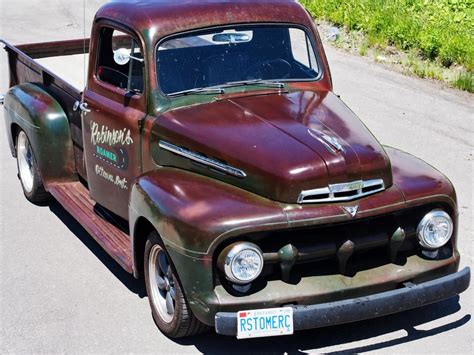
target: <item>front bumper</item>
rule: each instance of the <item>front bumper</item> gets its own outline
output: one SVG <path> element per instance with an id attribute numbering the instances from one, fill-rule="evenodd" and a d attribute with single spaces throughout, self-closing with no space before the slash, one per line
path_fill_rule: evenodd
<path id="1" fill-rule="evenodd" d="M 317 328 L 363 320 L 400 312 L 444 300 L 462 293 L 468 288 L 470 281 L 470 268 L 466 268 L 462 271 L 427 282 L 418 284 L 407 283 L 404 288 L 375 294 L 364 297 L 307 306 L 294 306 L 294 330 L 300 330 Z M 215 329 L 218 334 L 233 336 L 237 335 L 237 313 L 231 312 L 218 312 L 215 317 Z"/>

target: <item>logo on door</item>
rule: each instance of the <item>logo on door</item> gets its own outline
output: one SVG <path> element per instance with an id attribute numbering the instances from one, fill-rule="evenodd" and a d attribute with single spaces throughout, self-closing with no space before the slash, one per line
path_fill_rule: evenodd
<path id="1" fill-rule="evenodd" d="M 105 125 L 100 125 L 93 121 L 90 122 L 91 130 L 91 142 L 95 149 L 93 153 L 92 153 L 94 157 L 120 170 L 126 170 L 129 165 L 128 151 L 124 148 L 134 143 L 133 142 L 130 129 L 109 129 L 109 127 Z"/>
<path id="2" fill-rule="evenodd" d="M 128 168 L 129 162 L 127 150 L 121 147 L 119 148 L 108 148 L 110 147 L 105 148 L 97 145 L 93 154 L 97 158 L 111 165 L 116 168 L 121 170 L 125 170 Z"/>

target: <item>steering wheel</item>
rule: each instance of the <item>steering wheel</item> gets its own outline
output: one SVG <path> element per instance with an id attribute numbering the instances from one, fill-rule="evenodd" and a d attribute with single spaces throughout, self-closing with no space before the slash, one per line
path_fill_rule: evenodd
<path id="1" fill-rule="evenodd" d="M 244 75 L 247 80 L 256 79 L 285 79 L 290 75 L 291 71 L 291 64 L 287 61 L 283 59 L 271 59 L 255 63 L 249 67 L 246 71 Z"/>
<path id="2" fill-rule="evenodd" d="M 129 77 L 118 70 L 108 67 L 104 66 L 100 66 L 99 69 L 99 78 L 103 81 L 113 85 L 122 89 L 126 89 L 127 87 Z"/>

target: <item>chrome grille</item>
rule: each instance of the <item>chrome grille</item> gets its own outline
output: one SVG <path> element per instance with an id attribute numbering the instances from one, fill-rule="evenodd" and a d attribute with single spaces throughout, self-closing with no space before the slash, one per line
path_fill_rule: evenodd
<path id="1" fill-rule="evenodd" d="M 372 180 L 368 180 L 364 181 L 360 180 L 347 183 L 335 184 L 329 185 L 326 187 L 310 190 L 306 190 L 301 192 L 298 198 L 298 203 L 316 203 L 329 202 L 348 201 L 379 192 L 385 189 L 384 183 L 382 179 L 376 179 Z"/>

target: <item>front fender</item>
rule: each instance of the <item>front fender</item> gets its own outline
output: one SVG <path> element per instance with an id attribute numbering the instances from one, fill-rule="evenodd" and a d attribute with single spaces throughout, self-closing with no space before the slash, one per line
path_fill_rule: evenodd
<path id="1" fill-rule="evenodd" d="M 5 96 L 6 123 L 10 146 L 13 155 L 15 155 L 14 147 L 15 141 L 12 130 L 12 125 L 18 125 L 27 135 L 40 170 L 45 187 L 52 183 L 77 181 L 73 148 L 68 119 L 66 114 L 58 102 L 42 88 L 33 84 L 25 83 L 11 88 Z"/>
<path id="2" fill-rule="evenodd" d="M 138 262 L 141 258 L 136 247 L 140 242 L 139 238 L 147 237 L 136 233 L 137 222 L 143 218 L 150 222 L 159 234 L 174 264 L 187 298 L 194 313 L 203 323 L 212 324 L 214 318 L 207 305 L 217 303 L 213 291 L 212 253 L 211 247 L 216 240 L 234 230 L 239 230 L 247 225 L 261 230 L 280 224 L 287 226 L 287 221 L 279 204 L 218 181 L 186 171 L 170 168 L 162 168 L 139 177 L 131 189 L 129 212 L 129 219 L 134 259 L 135 277 L 139 268 Z"/>
<path id="3" fill-rule="evenodd" d="M 178 250 L 183 254 L 197 258 L 207 257 L 211 251 L 210 247 L 219 236 L 234 229 L 240 229 L 246 226 L 258 226 L 260 230 L 264 230 L 266 225 L 272 226 L 276 223 L 286 224 L 287 221 L 279 203 L 263 198 L 227 184 L 200 175 L 177 169 L 169 168 L 163 168 L 141 176 L 133 186 L 130 199 L 130 216 L 141 216 L 147 218 L 154 226 L 162 238 L 165 244 Z M 130 220 L 132 229 L 135 221 Z"/>
<path id="4" fill-rule="evenodd" d="M 131 190 L 129 216 L 130 230 L 134 232 L 138 218 L 144 218 L 149 221 L 160 235 L 166 247 L 172 248 L 184 255 L 199 259 L 208 259 L 212 253 L 211 246 L 222 236 L 227 235 L 234 230 L 241 230 L 246 227 L 252 227 L 261 230 L 280 224 L 286 226 L 287 220 L 281 208 L 279 203 L 263 198 L 240 189 L 213 179 L 186 171 L 172 168 L 161 168 L 155 171 L 147 173 L 137 179 Z M 137 236 L 132 232 L 132 243 L 136 244 L 134 240 Z"/>

